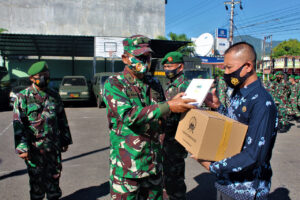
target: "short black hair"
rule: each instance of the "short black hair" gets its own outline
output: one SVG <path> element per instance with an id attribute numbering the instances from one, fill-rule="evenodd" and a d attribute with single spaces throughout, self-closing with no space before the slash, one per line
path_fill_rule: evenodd
<path id="1" fill-rule="evenodd" d="M 246 51 L 246 52 L 251 60 L 252 61 L 253 61 L 255 69 L 256 67 L 256 63 L 257 55 L 253 46 L 250 44 L 246 42 L 239 42 L 237 43 L 236 43 L 231 46 L 226 50 L 224 55 L 225 55 L 234 51 L 235 52 Z"/>

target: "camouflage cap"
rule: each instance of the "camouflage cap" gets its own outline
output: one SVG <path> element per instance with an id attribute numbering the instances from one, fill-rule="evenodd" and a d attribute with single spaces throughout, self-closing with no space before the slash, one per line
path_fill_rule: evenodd
<path id="1" fill-rule="evenodd" d="M 161 63 L 162 65 L 165 64 L 182 63 L 184 62 L 183 57 L 183 55 L 179 52 L 169 52 L 169 54 L 168 52 L 162 60 Z"/>
<path id="2" fill-rule="evenodd" d="M 282 71 L 279 71 L 275 73 L 276 77 L 278 75 L 284 75 Z"/>
<path id="3" fill-rule="evenodd" d="M 41 61 L 37 62 L 31 65 L 31 66 L 28 71 L 28 75 L 32 76 L 44 71 L 48 70 L 48 66 L 46 62 L 47 61 Z"/>
<path id="4" fill-rule="evenodd" d="M 151 48 L 150 47 L 150 38 L 147 37 L 142 35 L 134 35 L 130 37 L 123 40 L 124 51 L 125 51 L 135 56 L 139 56 L 144 54 L 148 52 L 153 52 Z"/>
<path id="5" fill-rule="evenodd" d="M 300 76 L 295 76 L 295 79 L 298 80 L 300 79 Z"/>

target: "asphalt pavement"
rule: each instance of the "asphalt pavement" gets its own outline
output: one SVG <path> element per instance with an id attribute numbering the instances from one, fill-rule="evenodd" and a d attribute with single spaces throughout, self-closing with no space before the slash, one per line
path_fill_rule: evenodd
<path id="1" fill-rule="evenodd" d="M 66 111 L 74 144 L 70 146 L 69 151 L 63 154 L 63 170 L 60 185 L 63 192 L 62 200 L 92 200 L 101 199 L 105 200 L 109 199 L 109 186 L 108 182 L 109 174 L 109 134 L 105 108 L 87 107 L 66 107 Z M 300 195 L 300 155 L 300 124 L 292 121 L 293 125 L 288 133 L 278 134 L 275 146 L 273 151 L 272 164 L 273 172 L 272 185 L 270 197 L 271 200 L 279 200 L 298 199 Z M 25 163 L 14 152 L 14 145 L 12 121 L 12 111 L 2 111 L 0 114 L 0 200 L 25 200 L 29 199 L 29 191 L 28 176 L 26 170 Z M 186 158 L 186 167 L 187 199 L 192 200 L 204 199 L 205 200 L 214 200 L 216 195 L 214 184 L 215 177 L 203 169 L 194 159 Z"/>

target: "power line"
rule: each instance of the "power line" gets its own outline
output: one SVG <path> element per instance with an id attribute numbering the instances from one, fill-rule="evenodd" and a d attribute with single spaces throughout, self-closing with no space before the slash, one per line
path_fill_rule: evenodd
<path id="1" fill-rule="evenodd" d="M 200 32 L 198 31 L 201 27 L 202 23 L 205 19 L 206 18 L 200 18 L 198 14 L 198 17 L 196 21 L 196 23 L 190 24 L 186 24 L 186 29 L 190 31 L 190 33 Z M 214 10 L 212 9 L 216 9 L 217 6 L 221 6 L 220 5 L 219 3 L 215 1 L 214 4 L 212 4 L 208 9 L 207 7 L 204 11 L 198 12 L 202 15 L 203 15 L 208 12 Z M 212 20 L 212 19 L 213 18 L 209 19 Z M 204 22 L 207 23 L 207 21 Z M 217 17 L 216 15 L 215 17 Z"/>
<path id="2" fill-rule="evenodd" d="M 174 16 L 167 20 L 170 21 L 175 21 L 185 16 L 186 16 L 186 14 L 196 11 L 197 8 L 203 5 L 201 4 L 205 1 L 207 0 L 203 0 L 201 3 L 201 1 L 185 10 L 186 11 L 182 12 L 178 15 Z"/>
<path id="3" fill-rule="evenodd" d="M 212 8 L 216 6 L 212 5 L 213 2 L 212 1 L 208 1 L 211 3 L 206 3 L 205 6 L 203 6 L 201 10 L 198 10 L 198 12 L 193 14 L 194 13 L 191 13 L 183 17 L 176 21 L 173 21 L 169 23 L 167 23 L 167 26 L 171 27 L 175 27 L 184 22 L 186 22 L 187 19 L 196 17 L 197 16 L 203 15 L 204 13 L 209 11 L 210 10 L 209 8 L 211 7 L 207 8 L 207 7 L 211 5 Z"/>
<path id="4" fill-rule="evenodd" d="M 281 9 L 277 10 L 270 11 L 270 12 L 255 16 L 251 16 L 251 19 L 247 20 L 243 20 L 242 19 L 241 24 L 245 24 L 254 23 L 260 20 L 265 20 L 271 18 L 278 17 L 283 14 L 287 14 L 294 13 L 290 11 L 299 11 L 300 4 L 299 3 L 299 7 L 295 6 Z M 237 25 L 239 25 L 238 23 Z M 277 14 L 274 14 L 275 13 Z"/>

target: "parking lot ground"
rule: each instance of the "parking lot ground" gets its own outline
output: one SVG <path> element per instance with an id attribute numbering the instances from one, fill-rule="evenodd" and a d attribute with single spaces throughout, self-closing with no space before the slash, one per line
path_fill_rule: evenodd
<path id="1" fill-rule="evenodd" d="M 108 182 L 109 174 L 109 134 L 105 108 L 99 109 L 95 107 L 85 107 L 81 106 L 67 106 L 66 111 L 74 143 L 70 146 L 69 151 L 63 154 L 63 170 L 60 184 L 63 191 L 63 200 L 84 200 L 109 199 L 109 186 Z M 300 124 L 294 124 L 288 133 L 282 134 L 278 134 L 277 140 L 273 152 L 272 162 L 273 172 L 272 185 L 270 199 L 275 200 L 299 199 L 300 191 L 300 158 L 299 154 L 300 150 Z M 24 163 L 14 152 L 14 146 L 12 120 L 12 111 L 2 111 L 0 114 L 0 200 L 25 200 L 29 199 L 29 190 L 28 177 Z M 208 200 L 214 200 L 216 193 L 214 186 L 214 176 L 203 169 L 200 165 L 190 158 L 186 158 L 186 168 L 187 198 L 193 200 L 203 199 Z"/>

